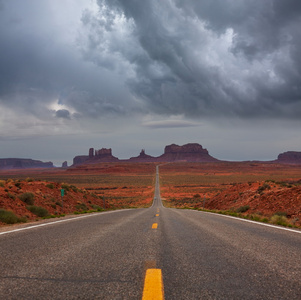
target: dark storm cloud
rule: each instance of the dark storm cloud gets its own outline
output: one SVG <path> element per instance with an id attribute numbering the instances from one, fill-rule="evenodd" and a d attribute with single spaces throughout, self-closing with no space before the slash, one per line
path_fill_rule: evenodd
<path id="1" fill-rule="evenodd" d="M 60 2 L 31 0 L 27 1 L 13 0 L 5 3 L 0 0 L 0 67 L 1 71 L 0 86 L 0 105 L 25 111 L 43 119 L 54 117 L 50 107 L 54 102 L 71 112 L 72 116 L 91 118 L 114 115 L 121 116 L 149 113 L 168 115 L 182 115 L 190 117 L 240 117 L 300 118 L 301 108 L 301 25 L 301 2 L 297 0 L 256 0 L 252 1 L 218 0 L 185 0 L 147 0 L 141 1 L 97 0 L 98 10 L 84 9 L 79 13 L 76 32 L 70 37 L 71 25 L 57 25 L 52 5 L 67 19 L 73 17 Z"/>
<path id="2" fill-rule="evenodd" d="M 60 118 L 69 119 L 70 119 L 70 113 L 69 111 L 65 109 L 60 109 L 62 110 L 57 110 L 56 113 L 56 117 Z"/>
<path id="3" fill-rule="evenodd" d="M 114 83 L 121 81 L 118 75 L 99 68 L 84 61 L 78 51 L 75 34 L 73 40 L 67 41 L 65 36 L 70 29 L 58 26 L 51 15 L 51 7 L 52 1 L 42 1 L 31 0 L 27 2 L 14 0 L 3 5 L 0 11 L 0 68 L 1 72 L 0 83 L 0 105 L 11 109 L 23 111 L 42 119 L 52 116 L 49 106 L 55 102 L 73 109 L 83 117 L 96 117 L 108 114 L 124 114 L 129 108 L 129 93 L 119 84 Z M 69 12 L 65 12 L 67 17 Z"/>
<path id="4" fill-rule="evenodd" d="M 99 64 L 108 68 L 115 68 L 114 59 L 121 59 L 124 67 L 127 65 L 135 74 L 127 78 L 126 82 L 136 96 L 145 101 L 150 109 L 156 113 L 183 114 L 190 116 L 224 116 L 290 118 L 298 118 L 301 112 L 300 67 L 300 44 L 301 6 L 300 1 L 261 0 L 249 1 L 218 0 L 186 1 L 128 1 L 116 0 L 104 1 L 98 0 L 99 10 L 98 15 L 87 14 L 84 19 L 84 24 L 90 31 L 90 43 L 86 45 L 85 52 L 87 57 L 91 56 Z M 121 22 L 123 31 L 118 40 L 117 27 Z M 110 64 L 108 53 L 114 53 Z"/>

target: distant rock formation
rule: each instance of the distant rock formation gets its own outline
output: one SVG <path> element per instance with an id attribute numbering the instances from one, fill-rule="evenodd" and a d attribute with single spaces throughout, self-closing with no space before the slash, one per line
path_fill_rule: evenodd
<path id="1" fill-rule="evenodd" d="M 90 148 L 89 153 L 89 162 L 101 162 L 99 161 L 108 162 L 112 162 L 120 160 L 118 158 L 113 156 L 112 154 L 112 150 L 111 148 L 107 149 L 108 148 L 103 148 L 99 150 L 95 150 L 95 154 L 93 154 L 94 150 L 93 148 Z"/>
<path id="2" fill-rule="evenodd" d="M 89 151 L 89 158 L 93 158 L 94 156 L 94 148 L 90 148 Z"/>
<path id="3" fill-rule="evenodd" d="M 110 147 L 109 149 L 103 148 L 99 150 L 94 150 L 94 148 L 90 148 L 89 150 L 89 154 L 87 155 L 83 155 L 74 157 L 73 160 L 73 165 L 79 165 L 84 163 L 89 164 L 91 164 L 99 162 L 115 162 L 120 160 L 116 157 L 112 155 L 112 150 Z"/>
<path id="4" fill-rule="evenodd" d="M 89 158 L 89 156 L 85 155 L 81 155 L 79 156 L 75 156 L 73 159 L 73 165 L 79 165 L 85 163 Z"/>
<path id="5" fill-rule="evenodd" d="M 66 162 L 65 160 L 62 164 L 62 168 L 67 168 L 68 166 L 67 160 Z"/>
<path id="6" fill-rule="evenodd" d="M 282 153 L 278 155 L 278 159 L 276 161 L 277 163 L 288 164 L 301 164 L 301 152 L 293 151 L 289 151 Z"/>
<path id="7" fill-rule="evenodd" d="M 2 158 L 4 159 L 0 159 L 0 169 L 18 169 L 37 168 L 52 168 L 54 167 L 52 162 L 44 162 L 37 160 L 30 159 L 16 158 Z"/>
<path id="8" fill-rule="evenodd" d="M 114 162 L 118 161 L 131 162 L 174 162 L 178 161 L 195 162 L 217 162 L 217 159 L 209 155 L 208 151 L 200 145 L 196 143 L 192 143 L 181 146 L 175 144 L 169 145 L 165 147 L 164 154 L 158 157 L 154 157 L 146 154 L 144 149 L 141 150 L 139 156 L 124 160 L 120 160 L 112 155 L 112 150 L 110 149 L 103 148 L 99 150 L 94 150 L 94 148 L 89 148 L 89 155 L 85 156 L 76 156 L 73 160 L 73 165 L 87 164 L 91 164 L 99 162 Z"/>
<path id="9" fill-rule="evenodd" d="M 155 157 L 153 157 L 149 155 L 145 154 L 145 150 L 143 149 L 142 149 L 139 155 L 140 156 L 135 157 L 131 157 L 129 160 L 132 162 L 152 162 L 156 161 L 157 158 Z"/>
<path id="10" fill-rule="evenodd" d="M 191 143 L 181 146 L 174 144 L 166 146 L 165 149 L 164 154 L 159 157 L 158 160 L 161 161 L 173 162 L 177 161 L 196 162 L 214 162 L 218 161 L 217 159 L 209 155 L 207 149 L 205 149 L 200 145 L 196 143 Z"/>

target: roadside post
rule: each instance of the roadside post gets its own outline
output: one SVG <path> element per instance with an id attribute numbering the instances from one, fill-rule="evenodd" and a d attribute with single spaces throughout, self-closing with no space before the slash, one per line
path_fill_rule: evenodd
<path id="1" fill-rule="evenodd" d="M 64 193 L 64 189 L 61 189 L 61 197 L 62 209 L 63 207 L 63 199 Z"/>

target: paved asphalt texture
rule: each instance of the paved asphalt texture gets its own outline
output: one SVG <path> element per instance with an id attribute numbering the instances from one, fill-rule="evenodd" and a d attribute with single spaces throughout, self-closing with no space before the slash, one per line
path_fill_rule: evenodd
<path id="1" fill-rule="evenodd" d="M 162 269 L 165 299 L 301 299 L 301 232 L 297 230 L 293 232 L 218 215 L 195 211 L 164 208 L 161 203 L 157 170 L 157 183 L 152 207 L 147 209 L 134 209 L 92 214 L 66 219 L 62 222 L 49 220 L 40 227 L 32 227 L 40 223 L 18 225 L 17 228 L 32 228 L 20 231 L 11 231 L 17 227 L 2 228 L 0 234 L 0 299 L 142 299 L 145 271 L 150 268 Z M 157 228 L 152 228 L 154 223 L 158 224 Z"/>

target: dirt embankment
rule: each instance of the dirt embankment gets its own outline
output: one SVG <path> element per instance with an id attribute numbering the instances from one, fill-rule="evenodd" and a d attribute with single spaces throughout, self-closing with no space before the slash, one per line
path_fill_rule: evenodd
<path id="1" fill-rule="evenodd" d="M 295 183 L 290 183 L 280 182 L 280 183 L 269 181 L 265 181 L 263 182 L 248 183 L 240 184 L 236 184 L 211 198 L 206 204 L 206 208 L 211 209 L 226 210 L 241 211 L 243 206 L 246 209 L 245 213 L 249 214 L 251 213 L 270 217 L 275 214 L 279 213 L 286 216 L 293 221 L 296 225 L 301 225 L 301 186 L 299 182 Z"/>
<path id="2" fill-rule="evenodd" d="M 0 181 L 0 209 L 11 211 L 18 217 L 23 218 L 24 221 L 30 220 L 34 220 L 40 217 L 50 215 L 56 216 L 89 210 L 97 210 L 103 208 L 103 200 L 98 196 L 83 189 L 79 189 L 72 185 L 42 181 L 34 181 L 30 179 L 24 180 L 15 180 L 9 179 Z M 62 198 L 61 191 L 64 188 L 64 195 Z M 0 221 L 0 225 L 5 223 Z"/>

